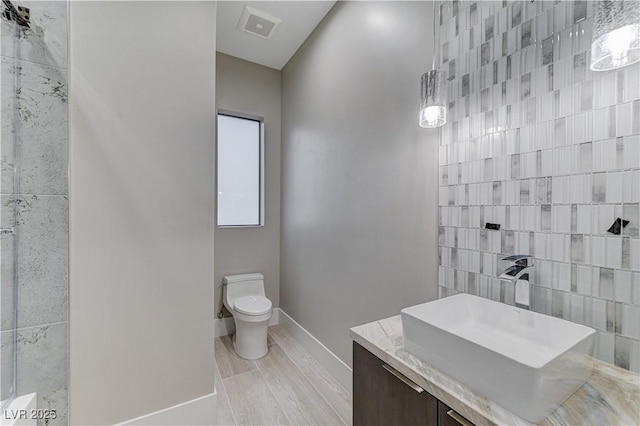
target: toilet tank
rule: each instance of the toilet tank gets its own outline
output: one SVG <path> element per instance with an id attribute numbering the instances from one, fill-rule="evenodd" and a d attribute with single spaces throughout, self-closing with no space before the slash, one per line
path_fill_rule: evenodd
<path id="1" fill-rule="evenodd" d="M 262 274 L 256 273 L 249 274 L 245 274 L 225 276 L 222 283 L 226 286 L 227 299 L 232 300 L 244 296 L 265 296 L 264 285 L 264 278 Z"/>

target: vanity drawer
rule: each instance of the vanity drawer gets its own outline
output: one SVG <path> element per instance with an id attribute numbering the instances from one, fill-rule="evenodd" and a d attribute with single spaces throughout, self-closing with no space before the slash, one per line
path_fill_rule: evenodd
<path id="1" fill-rule="evenodd" d="M 358 344 L 354 342 L 353 347 L 353 426 L 398 425 L 415 425 L 436 426 L 438 422 L 438 400 L 392 367 L 388 365 Z"/>
<path id="2" fill-rule="evenodd" d="M 440 401 L 438 401 L 438 426 L 474 426 L 472 423 L 462 416 Z"/>

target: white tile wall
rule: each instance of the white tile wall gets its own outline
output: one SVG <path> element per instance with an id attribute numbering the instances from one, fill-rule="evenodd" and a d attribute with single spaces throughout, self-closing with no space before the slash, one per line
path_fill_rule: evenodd
<path id="1" fill-rule="evenodd" d="M 456 69 L 449 82 L 450 121 L 440 131 L 440 230 L 441 262 L 439 282 L 442 297 L 464 290 L 507 303 L 514 303 L 496 278 L 504 266 L 501 257 L 516 253 L 533 254 L 536 262 L 533 280 L 533 310 L 593 326 L 599 330 L 595 354 L 601 359 L 640 372 L 640 150 L 640 64 L 602 74 L 589 70 L 593 2 L 467 1 L 443 1 L 441 5 L 442 54 L 440 60 L 442 70 Z M 608 231 L 617 218 L 631 221 L 618 236 Z M 500 223 L 501 231 L 485 230 L 486 222 Z M 471 15 L 472 4 L 478 11 Z"/>

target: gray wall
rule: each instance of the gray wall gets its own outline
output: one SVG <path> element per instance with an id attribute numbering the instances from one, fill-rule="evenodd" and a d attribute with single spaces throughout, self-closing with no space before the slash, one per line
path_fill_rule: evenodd
<path id="1" fill-rule="evenodd" d="M 513 304 L 512 289 L 499 282 L 497 276 L 505 266 L 499 259 L 508 254 L 523 253 L 535 256 L 533 310 L 597 328 L 596 357 L 634 371 L 640 371 L 640 234 L 640 63 L 617 71 L 596 73 L 589 70 L 593 1 L 544 2 L 492 2 L 462 3 L 446 1 L 443 5 L 443 68 L 456 70 L 450 77 L 451 121 L 443 128 L 440 151 L 440 243 L 441 247 L 440 292 L 443 296 L 459 292 L 467 292 Z M 617 217 L 631 221 L 619 236 L 606 232 Z M 502 231 L 486 231 L 485 222 L 501 223 Z"/>
<path id="2" fill-rule="evenodd" d="M 281 145 L 281 75 L 279 71 L 217 52 L 216 75 L 216 102 L 219 109 L 263 117 L 265 128 L 265 225 L 261 227 L 247 228 L 215 228 L 215 259 L 216 313 L 222 306 L 222 280 L 225 275 L 252 272 L 259 272 L 264 275 L 266 296 L 272 301 L 274 307 L 279 307 L 280 271 L 280 167 Z"/>
<path id="3" fill-rule="evenodd" d="M 437 130 L 426 130 L 418 127 L 419 81 L 421 74 L 429 69 L 431 58 L 432 7 L 430 2 L 339 2 L 283 69 L 282 245 L 281 256 L 281 308 L 347 363 L 351 363 L 351 344 L 347 330 L 352 326 L 397 314 L 403 307 L 434 299 L 437 294 Z"/>
<path id="4" fill-rule="evenodd" d="M 70 136 L 71 140 L 70 271 L 71 374 L 70 415 L 72 424 L 111 424 L 181 403 L 214 391 L 213 333 L 214 317 L 213 253 L 215 98 L 215 2 L 109 2 L 72 2 L 70 11 L 71 41 Z"/>
<path id="5" fill-rule="evenodd" d="M 1 182 L 1 228 L 15 227 L 15 235 L 5 234 L 0 238 L 1 350 L 1 399 L 9 398 L 11 389 L 18 395 L 37 392 L 39 408 L 56 410 L 57 418 L 49 422 L 50 426 L 66 424 L 69 358 L 68 337 L 68 182 L 67 38 L 67 1 L 29 2 L 32 30 L 19 29 L 17 33 L 15 24 L 3 18 L 0 22 L 2 37 L 0 57 L 1 77 Z M 16 389 L 12 389 L 14 349 L 17 371 Z M 17 308 L 17 318 L 12 315 Z"/>

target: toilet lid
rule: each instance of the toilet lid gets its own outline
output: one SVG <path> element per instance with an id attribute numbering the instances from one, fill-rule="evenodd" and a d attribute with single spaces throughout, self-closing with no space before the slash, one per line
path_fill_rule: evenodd
<path id="1" fill-rule="evenodd" d="M 264 297 L 260 296 L 244 296 L 236 299 L 234 303 L 234 309 L 238 312 L 242 314 L 249 315 L 262 315 L 267 313 L 272 309 L 272 304 L 270 300 Z"/>

